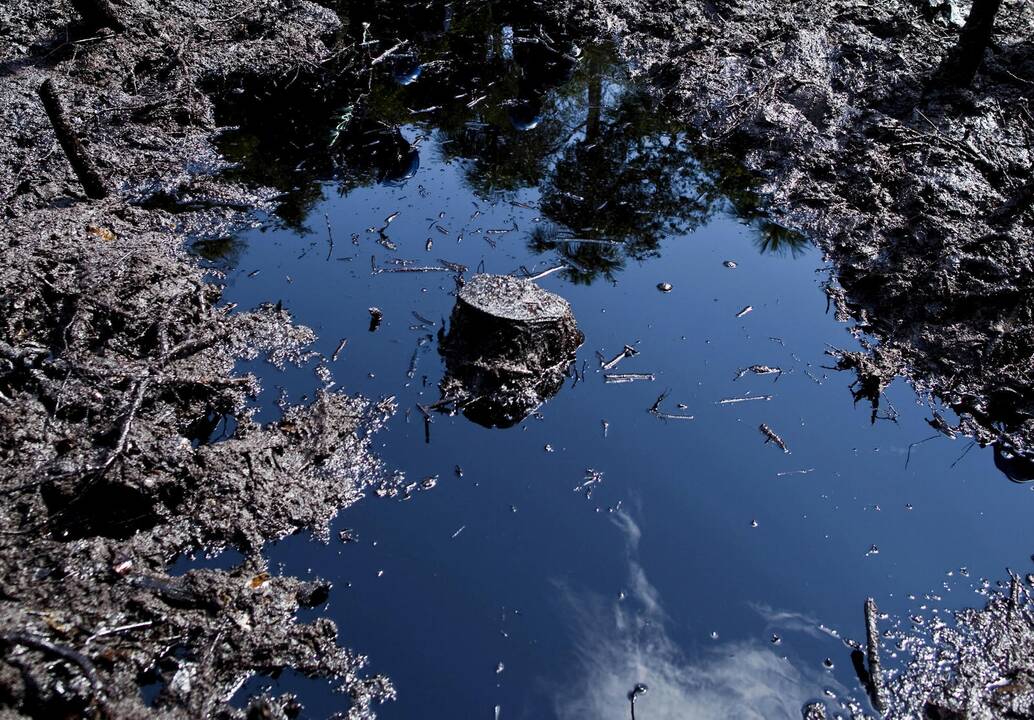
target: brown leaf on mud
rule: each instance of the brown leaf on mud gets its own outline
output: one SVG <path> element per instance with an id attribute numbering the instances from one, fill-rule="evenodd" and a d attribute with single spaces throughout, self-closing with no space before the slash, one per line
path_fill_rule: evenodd
<path id="1" fill-rule="evenodd" d="M 113 242 L 116 238 L 116 234 L 109 228 L 91 223 L 86 226 L 86 231 L 87 233 L 107 242 Z"/>
<path id="2" fill-rule="evenodd" d="M 252 589 L 258 589 L 265 585 L 270 580 L 270 576 L 268 572 L 263 572 L 252 577 L 249 583 L 249 587 Z"/>

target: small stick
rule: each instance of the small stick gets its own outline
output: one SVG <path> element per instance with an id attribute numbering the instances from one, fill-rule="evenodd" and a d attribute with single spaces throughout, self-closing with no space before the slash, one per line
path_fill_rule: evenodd
<path id="1" fill-rule="evenodd" d="M 866 599 L 864 607 L 867 641 L 867 657 L 874 707 L 882 714 L 886 709 L 885 689 L 880 669 L 879 650 L 879 638 L 877 624 L 877 617 L 878 611 L 874 599 L 870 597 Z"/>
<path id="2" fill-rule="evenodd" d="M 103 686 L 92 661 L 86 656 L 76 651 L 50 642 L 42 637 L 20 632 L 15 632 L 0 636 L 0 640 L 12 645 L 17 644 L 51 654 L 76 665 L 90 683 L 95 692 L 99 694 L 103 691 Z"/>
<path id="3" fill-rule="evenodd" d="M 52 80 L 48 78 L 40 87 L 38 93 L 61 146 L 68 160 L 88 197 L 95 200 L 107 197 L 108 191 L 100 175 L 83 148 L 69 121 L 65 110 Z"/>
<path id="4" fill-rule="evenodd" d="M 155 621 L 144 621 L 135 623 L 128 624 L 108 629 L 102 629 L 92 635 L 83 643 L 87 645 L 98 638 L 104 637 L 119 633 L 126 632 L 131 630 L 149 627 L 155 624 Z"/>
<path id="5" fill-rule="evenodd" d="M 328 242 L 328 252 L 326 260 L 329 261 L 334 250 L 334 241 L 331 224 L 328 216 L 325 212 L 324 215 L 327 230 Z"/>
<path id="6" fill-rule="evenodd" d="M 371 62 L 371 67 L 379 64 L 385 60 L 397 51 L 408 44 L 408 40 L 403 40 L 390 48 L 375 58 Z"/>
<path id="7" fill-rule="evenodd" d="M 626 344 L 621 352 L 609 361 L 603 362 L 602 368 L 606 370 L 610 370 L 617 366 L 620 361 L 626 358 L 640 354 L 635 348 Z"/>
<path id="8" fill-rule="evenodd" d="M 670 393 L 670 390 L 666 390 L 660 394 L 652 406 L 647 411 L 660 419 L 685 420 L 695 420 L 694 416 L 690 415 L 669 413 L 662 411 L 660 406 Z"/>
<path id="9" fill-rule="evenodd" d="M 773 399 L 774 395 L 760 395 L 756 396 L 747 396 L 728 398 L 720 400 L 717 404 L 722 405 L 736 404 L 738 403 L 754 401 L 767 401 Z"/>
<path id="10" fill-rule="evenodd" d="M 534 275 L 529 275 L 527 279 L 531 281 L 537 281 L 551 274 L 568 268 L 567 264 L 561 264 L 543 271 Z"/>
<path id="11" fill-rule="evenodd" d="M 655 375 L 651 373 L 616 373 L 614 374 L 605 374 L 604 379 L 606 384 L 621 383 L 626 383 L 638 381 L 651 381 L 655 380 Z"/>
<path id="12" fill-rule="evenodd" d="M 412 311 L 412 315 L 423 324 L 431 327 L 435 326 L 435 321 L 429 319 L 423 316 L 416 311 Z"/>
<path id="13" fill-rule="evenodd" d="M 907 450 L 905 468 L 907 469 L 909 465 L 911 456 L 912 449 L 916 446 L 932 440 L 941 437 L 941 433 L 938 433 L 918 441 L 909 444 Z"/>
<path id="14" fill-rule="evenodd" d="M 341 353 L 347 345 L 348 339 L 343 337 L 338 344 L 335 350 L 332 355 L 331 360 L 336 363 Z"/>
<path id="15" fill-rule="evenodd" d="M 438 272 L 449 273 L 454 271 L 447 267 L 429 266 L 418 266 L 414 267 L 384 268 L 377 268 L 376 273 L 425 273 Z"/>
<path id="16" fill-rule="evenodd" d="M 143 401 L 150 382 L 150 378 L 143 378 L 137 382 L 133 392 L 133 398 L 125 414 L 116 443 L 109 454 L 102 467 L 107 470 L 114 462 L 125 450 L 132 425 Z"/>
<path id="17" fill-rule="evenodd" d="M 759 427 L 760 432 L 766 437 L 765 443 L 772 442 L 782 450 L 784 454 L 789 454 L 790 452 L 789 448 L 779 435 L 774 432 L 767 424 L 763 423 Z"/>
<path id="18" fill-rule="evenodd" d="M 1020 606 L 1020 599 L 1022 586 L 1019 577 L 1010 571 L 1011 578 L 1009 611 L 1010 617 Z"/>

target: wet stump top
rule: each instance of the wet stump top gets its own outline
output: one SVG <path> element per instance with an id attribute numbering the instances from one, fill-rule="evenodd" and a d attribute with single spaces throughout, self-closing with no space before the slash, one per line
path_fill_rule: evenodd
<path id="1" fill-rule="evenodd" d="M 542 289 L 530 280 L 502 275 L 476 274 L 458 293 L 459 300 L 472 308 L 499 319 L 525 323 L 556 322 L 572 315 L 568 301 L 559 296 Z"/>

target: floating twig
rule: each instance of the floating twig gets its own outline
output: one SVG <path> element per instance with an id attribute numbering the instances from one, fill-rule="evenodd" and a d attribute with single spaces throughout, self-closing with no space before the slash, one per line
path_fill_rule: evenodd
<path id="1" fill-rule="evenodd" d="M 407 45 L 409 41 L 407 40 L 402 40 L 387 50 L 382 53 L 371 61 L 371 66 L 376 66 L 388 58 L 400 49 Z"/>
<path id="2" fill-rule="evenodd" d="M 332 355 L 331 359 L 333 362 L 337 361 L 341 353 L 344 349 L 348 342 L 348 338 L 342 338 L 338 344 Z"/>
<path id="3" fill-rule="evenodd" d="M 437 260 L 445 267 L 454 272 L 459 273 L 464 273 L 468 270 L 467 266 L 460 263 L 453 262 L 440 258 Z"/>
<path id="4" fill-rule="evenodd" d="M 670 393 L 670 390 L 666 390 L 660 394 L 653 404 L 648 410 L 649 413 L 659 418 L 667 420 L 693 420 L 696 418 L 691 415 L 667 413 L 661 410 L 660 406 Z"/>
<path id="5" fill-rule="evenodd" d="M 536 281 L 549 275 L 568 268 L 568 265 L 564 264 L 558 265 L 533 275 L 528 275 L 527 280 Z"/>
<path id="6" fill-rule="evenodd" d="M 941 433 L 938 433 L 918 441 L 909 444 L 907 451 L 906 458 L 905 468 L 907 469 L 909 465 L 912 449 L 916 446 L 941 437 Z"/>
<path id="7" fill-rule="evenodd" d="M 605 383 L 611 384 L 622 383 L 626 383 L 640 381 L 655 381 L 655 375 L 651 373 L 622 373 L 618 374 L 604 374 Z"/>
<path id="8" fill-rule="evenodd" d="M 328 246 L 328 252 L 326 260 L 330 260 L 334 250 L 334 242 L 331 225 L 328 214 L 324 213 L 324 216 L 327 230 Z"/>
<path id="9" fill-rule="evenodd" d="M 773 399 L 774 395 L 759 395 L 755 396 L 742 396 L 722 399 L 716 403 L 720 405 L 727 405 L 755 401 L 767 401 Z"/>
<path id="10" fill-rule="evenodd" d="M 780 377 L 783 372 L 781 368 L 760 364 L 755 364 L 739 370 L 734 380 L 738 380 L 748 373 L 759 375 L 767 375 L 774 374 Z"/>
<path id="11" fill-rule="evenodd" d="M 412 311 L 412 315 L 423 324 L 429 326 L 433 327 L 435 325 L 435 321 L 429 319 L 423 316 L 414 310 Z"/>
<path id="12" fill-rule="evenodd" d="M 610 360 L 602 363 L 602 368 L 606 370 L 614 369 L 621 360 L 640 354 L 638 350 L 631 346 L 626 344 L 620 353 Z"/>
<path id="13" fill-rule="evenodd" d="M 759 427 L 760 432 L 766 437 L 765 443 L 772 442 L 780 448 L 785 454 L 789 454 L 790 452 L 789 448 L 779 435 L 777 435 L 767 424 L 763 423 Z"/>
<path id="14" fill-rule="evenodd" d="M 586 499 L 590 499 L 592 495 L 593 490 L 603 482 L 604 477 L 603 473 L 592 468 L 587 468 L 583 480 L 583 482 L 573 488 L 573 492 L 584 492 Z"/>
<path id="15" fill-rule="evenodd" d="M 415 266 L 411 267 L 383 268 L 378 268 L 377 273 L 418 273 L 441 272 L 447 273 L 454 272 L 451 268 L 438 266 Z"/>

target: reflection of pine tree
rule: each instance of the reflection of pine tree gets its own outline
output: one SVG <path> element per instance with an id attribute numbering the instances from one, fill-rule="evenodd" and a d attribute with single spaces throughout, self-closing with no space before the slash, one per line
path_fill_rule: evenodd
<path id="1" fill-rule="evenodd" d="M 493 2 L 456 6 L 447 30 L 439 4 L 379 3 L 342 3 L 352 33 L 375 33 L 386 27 L 412 42 L 398 59 L 407 69 L 424 62 L 419 81 L 401 85 L 389 59 L 351 85 L 343 81 L 320 96 L 302 88 L 281 103 L 255 97 L 235 108 L 227 120 L 242 127 L 224 141 L 224 151 L 240 164 L 235 172 L 244 180 L 281 189 L 280 221 L 304 232 L 307 216 L 331 179 L 338 194 L 404 174 L 413 151 L 398 130 L 405 124 L 437 137 L 444 161 L 463 159 L 465 183 L 474 194 L 486 198 L 537 186 L 546 226 L 536 229 L 528 240 L 533 251 L 557 253 L 570 265 L 569 278 L 586 284 L 601 276 L 612 280 L 629 259 L 639 260 L 656 254 L 662 237 L 687 233 L 707 222 L 718 210 L 728 210 L 757 228 L 760 251 L 799 253 L 804 239 L 766 221 L 751 177 L 735 160 L 709 154 L 657 108 L 656 103 L 630 80 L 610 47 L 589 46 L 578 52 L 556 27 L 540 34 L 524 9 L 511 56 L 499 53 L 500 33 L 512 9 Z"/>
<path id="2" fill-rule="evenodd" d="M 974 0 L 969 14 L 960 35 L 958 43 L 944 63 L 940 77 L 957 86 L 966 86 L 971 84 L 984 59 L 985 52 L 990 42 L 996 16 L 1001 6 L 1001 0 Z"/>
<path id="3" fill-rule="evenodd" d="M 755 238 L 755 245 L 762 254 L 772 254 L 789 255 L 797 257 L 803 254 L 808 244 L 806 238 L 800 234 L 771 222 L 760 222 L 757 228 L 757 234 Z"/>
<path id="4" fill-rule="evenodd" d="M 659 115 L 650 111 L 651 102 L 615 70 L 616 63 L 602 51 L 587 52 L 583 71 L 576 80 L 584 86 L 583 137 L 562 147 L 542 187 L 542 211 L 550 219 L 567 230 L 540 231 L 531 238 L 533 249 L 554 249 L 573 268 L 567 272 L 572 280 L 588 283 L 600 275 L 612 280 L 628 259 L 642 259 L 655 254 L 662 236 L 689 232 L 707 219 L 711 208 L 692 196 L 694 169 L 693 156 L 677 129 L 657 119 Z"/>

